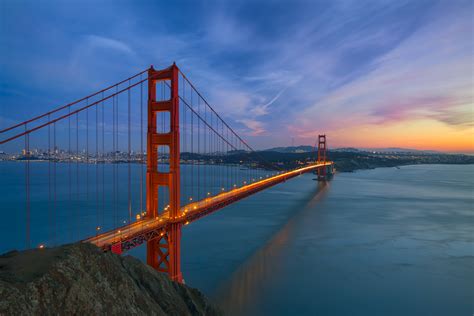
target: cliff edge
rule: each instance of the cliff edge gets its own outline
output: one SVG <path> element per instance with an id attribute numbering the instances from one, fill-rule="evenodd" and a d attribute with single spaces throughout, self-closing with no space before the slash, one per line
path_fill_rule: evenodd
<path id="1" fill-rule="evenodd" d="M 168 315 L 221 315 L 220 311 L 215 307 L 197 290 L 169 280 L 167 276 L 158 272 L 131 256 L 122 257 L 111 253 L 104 253 L 91 244 L 77 243 L 54 248 L 36 249 L 19 252 L 13 251 L 0 256 L 0 315 Z"/>

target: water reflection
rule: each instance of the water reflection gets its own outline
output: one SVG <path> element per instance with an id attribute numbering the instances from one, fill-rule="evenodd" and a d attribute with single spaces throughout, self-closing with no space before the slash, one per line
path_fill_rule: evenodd
<path id="1" fill-rule="evenodd" d="M 243 315 L 248 314 L 251 307 L 256 305 L 255 302 L 259 299 L 259 295 L 265 288 L 269 288 L 275 274 L 280 273 L 281 267 L 281 257 L 285 256 L 284 250 L 288 245 L 296 228 L 298 227 L 300 221 L 304 219 L 308 211 L 314 211 L 314 205 L 325 197 L 330 187 L 330 182 L 318 182 L 316 192 L 309 201 L 301 207 L 299 212 L 295 213 L 279 231 L 260 249 L 234 272 L 230 279 L 224 282 L 217 290 L 215 296 L 217 304 L 229 315 Z"/>

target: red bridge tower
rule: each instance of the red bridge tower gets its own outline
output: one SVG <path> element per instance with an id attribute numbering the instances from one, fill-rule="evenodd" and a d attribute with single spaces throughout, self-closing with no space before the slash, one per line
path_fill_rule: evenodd
<path id="1" fill-rule="evenodd" d="M 174 64 L 164 71 L 155 71 L 152 66 L 148 72 L 149 83 L 148 108 L 147 155 L 146 200 L 147 216 L 152 219 L 158 216 L 158 190 L 159 186 L 167 187 L 169 194 L 169 215 L 170 223 L 166 229 L 166 233 L 162 233 L 160 236 L 147 242 L 147 263 L 158 271 L 167 272 L 171 279 L 179 282 L 183 282 L 180 264 L 180 244 L 182 223 L 178 220 L 180 207 L 180 165 L 179 122 L 178 67 Z M 158 146 L 169 146 L 169 172 L 159 172 L 158 167 Z M 169 100 L 157 101 L 156 94 L 156 83 L 164 80 L 169 81 L 171 88 Z M 158 112 L 168 112 L 170 119 L 170 129 L 168 133 L 157 133 L 157 116 Z"/>
<path id="2" fill-rule="evenodd" d="M 326 161 L 326 135 L 319 135 L 318 138 L 318 163 L 325 163 Z M 323 167 L 318 169 L 318 180 L 325 180 L 327 176 L 327 167 Z"/>

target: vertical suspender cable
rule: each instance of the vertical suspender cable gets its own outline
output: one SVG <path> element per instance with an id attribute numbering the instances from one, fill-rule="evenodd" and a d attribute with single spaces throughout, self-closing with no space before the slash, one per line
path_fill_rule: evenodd
<path id="1" fill-rule="evenodd" d="M 57 185 L 56 184 L 57 180 L 56 173 L 57 158 L 58 150 L 56 144 L 56 123 L 57 122 L 53 123 L 53 140 L 54 150 L 53 171 L 53 198 L 54 196 L 53 203 L 53 237 L 54 245 L 57 245 L 57 224 L 56 203 L 56 189 Z"/>
<path id="2" fill-rule="evenodd" d="M 96 145 L 95 162 L 95 172 L 96 170 L 95 179 L 96 205 L 96 232 L 98 233 L 100 224 L 99 219 L 99 167 L 98 162 L 99 164 L 99 109 L 98 105 L 95 106 L 96 114 L 96 122 L 95 131 L 96 137 L 95 141 Z"/>
<path id="3" fill-rule="evenodd" d="M 129 223 L 131 223 L 132 213 L 131 189 L 131 100 L 130 85 L 130 81 L 129 79 L 128 86 L 129 84 L 128 93 L 128 205 L 129 219 Z"/>
<path id="4" fill-rule="evenodd" d="M 227 167 L 226 169 L 227 179 L 226 184 L 227 188 L 225 189 L 229 190 L 230 188 L 230 175 L 229 154 L 229 144 L 226 144 L 226 156 L 227 164 L 226 162 Z M 228 141 L 229 139 L 229 130 L 230 129 L 226 128 L 226 137 Z"/>
<path id="5" fill-rule="evenodd" d="M 79 176 L 79 156 L 80 158 L 79 151 L 79 113 L 76 113 L 76 208 L 77 206 L 76 213 L 76 219 L 75 221 L 76 225 L 75 225 L 77 237 L 79 237 L 80 223 L 80 203 Z"/>
<path id="6" fill-rule="evenodd" d="M 68 179 L 69 199 L 69 203 L 68 210 L 72 210 L 72 182 L 71 161 L 72 154 L 71 149 L 71 118 L 69 115 L 68 120 Z M 71 222 L 69 224 L 71 225 L 68 227 L 69 233 L 69 238 L 71 242 L 73 241 L 72 228 L 72 217 L 68 213 L 68 217 Z M 70 116 L 70 107 L 67 109 L 69 109 L 68 113 Z"/>
<path id="7" fill-rule="evenodd" d="M 143 125 L 143 83 L 141 83 L 140 86 L 140 210 L 142 213 L 144 209 L 143 206 L 143 178 L 144 162 L 143 155 L 144 157 L 143 146 L 143 132 L 144 134 Z M 142 75 L 140 75 L 140 82 L 142 79 Z"/>
<path id="8" fill-rule="evenodd" d="M 105 222 L 104 223 L 105 211 L 105 116 L 104 118 L 105 113 L 104 109 L 105 105 L 103 100 L 102 104 L 101 113 L 102 122 L 101 126 L 102 132 L 102 211 L 101 226 L 104 226 Z M 102 100 L 104 97 L 104 93 L 102 93 Z"/>
<path id="9" fill-rule="evenodd" d="M 25 171 L 25 213 L 26 213 L 25 217 L 26 221 L 25 234 L 26 235 L 25 240 L 25 245 L 26 249 L 31 248 L 30 235 L 30 170 L 29 139 L 29 133 L 25 133 L 25 151 L 26 156 Z M 27 131 L 27 124 L 25 124 L 25 132 Z"/>
<path id="10" fill-rule="evenodd" d="M 51 203 L 52 205 L 51 199 L 52 201 L 51 176 L 51 161 L 52 157 L 51 152 L 51 125 L 48 125 L 48 240 L 51 246 L 52 244 L 52 208 Z M 50 115 L 48 115 L 48 123 L 50 120 Z"/>
<path id="11" fill-rule="evenodd" d="M 214 167 L 212 163 L 213 159 L 212 134 L 212 128 L 211 130 L 212 122 L 212 111 L 209 116 L 210 126 L 209 124 L 208 142 L 209 158 L 211 162 L 211 164 L 209 170 L 209 176 L 208 174 L 209 179 L 208 184 L 208 188 L 210 188 L 214 185 L 213 184 Z"/>
<path id="12" fill-rule="evenodd" d="M 201 179 L 200 176 L 200 163 L 199 165 L 200 159 L 200 136 L 201 138 L 200 131 L 201 133 L 200 129 L 201 123 L 200 125 L 200 121 L 198 118 L 198 127 L 197 132 L 198 140 L 197 138 L 198 144 L 198 148 L 197 152 L 198 162 L 197 168 L 198 176 L 197 175 L 198 181 L 198 197 L 202 196 L 201 195 L 200 184 Z M 198 112 L 200 115 L 200 99 L 198 96 Z"/>
<path id="13" fill-rule="evenodd" d="M 220 143 L 220 164 L 222 183 L 221 188 L 224 188 L 225 184 L 225 176 L 223 162 L 224 146 L 225 144 L 223 140 L 221 140 Z M 221 121 L 221 136 L 224 137 L 223 132 L 223 125 Z"/>
<path id="14" fill-rule="evenodd" d="M 217 193 L 221 190 L 223 178 L 222 176 L 221 159 L 221 149 L 222 139 L 221 141 L 218 137 L 217 139 L 218 161 L 218 172 L 219 184 L 217 189 Z M 219 133 L 219 120 L 216 121 L 217 124 L 216 129 L 217 133 Z"/>
<path id="15" fill-rule="evenodd" d="M 182 105 L 182 114 L 181 112 L 182 120 L 183 124 L 182 125 L 183 132 L 182 133 L 182 144 L 181 151 L 186 154 L 186 171 L 188 166 L 187 165 L 189 158 L 188 159 L 189 156 L 187 152 L 186 141 L 187 136 L 186 133 L 186 108 L 183 101 L 179 103 Z M 189 199 L 188 183 L 188 180 L 186 176 L 187 172 L 183 173 L 183 175 L 184 191 L 186 199 Z M 181 90 L 181 95 L 180 95 L 183 99 L 185 98 L 184 87 L 184 79 L 182 79 Z M 189 203 L 189 201 L 187 200 L 184 202 Z"/>
<path id="16" fill-rule="evenodd" d="M 120 176 L 119 170 L 118 157 L 120 152 L 119 147 L 119 141 L 118 137 L 119 133 L 118 128 L 119 130 L 119 123 L 118 119 L 119 115 L 119 95 L 117 95 L 115 101 L 116 99 L 115 120 L 115 134 L 116 132 L 115 139 L 116 143 L 115 148 L 116 148 L 115 161 L 115 170 L 116 174 L 115 179 L 115 210 L 117 218 L 117 222 L 118 222 L 120 221 L 119 216 L 120 218 L 119 209 L 119 202 L 118 200 L 120 195 L 119 192 L 119 174 Z M 118 92 L 118 85 L 116 88 L 116 92 Z"/>
<path id="17" fill-rule="evenodd" d="M 206 159 L 209 159 L 207 148 L 207 138 L 208 128 L 205 124 L 204 127 L 203 139 L 204 145 L 204 154 L 206 157 Z M 208 163 L 203 167 L 205 167 L 204 172 L 204 188 L 207 188 L 208 186 L 208 171 L 209 167 Z M 207 123 L 207 108 L 205 104 L 204 105 L 204 119 Z"/>
<path id="18" fill-rule="evenodd" d="M 194 115 L 193 114 L 191 110 L 191 150 L 192 164 L 191 177 L 192 195 L 194 198 L 195 194 L 194 187 L 195 189 L 194 182 L 194 162 L 195 158 L 194 153 L 194 128 L 193 119 Z M 191 106 L 193 109 L 193 93 L 191 89 L 191 94 L 190 98 L 191 102 Z"/>
<path id="19" fill-rule="evenodd" d="M 85 110 L 86 118 L 86 160 L 85 158 L 86 166 L 86 210 L 84 211 L 88 212 L 89 204 L 89 136 L 89 113 L 88 109 Z M 90 104 L 89 103 L 89 99 L 87 97 L 86 101 L 86 105 Z"/>
<path id="20" fill-rule="evenodd" d="M 116 137 L 115 130 L 116 129 L 115 122 L 115 113 L 116 111 L 115 106 L 116 108 L 115 96 L 113 96 L 112 103 L 112 146 L 113 154 L 112 175 L 112 206 L 114 222 L 114 228 L 117 228 L 117 217 L 116 210 L 115 199 L 116 193 L 115 195 L 116 185 L 115 187 L 116 178 L 115 180 L 116 174 L 115 170 L 116 162 L 116 147 L 115 135 Z"/>
<path id="21" fill-rule="evenodd" d="M 215 132 L 212 133 L 213 143 L 213 150 L 214 166 L 213 170 L 214 170 L 213 175 L 213 179 L 214 179 L 213 183 L 213 187 L 214 189 L 217 185 L 218 187 L 218 180 L 217 175 L 218 177 L 217 162 L 216 141 L 216 136 Z M 212 116 L 211 118 L 211 124 L 213 127 L 215 131 L 216 127 L 212 122 Z M 217 121 L 217 116 L 216 119 Z"/>

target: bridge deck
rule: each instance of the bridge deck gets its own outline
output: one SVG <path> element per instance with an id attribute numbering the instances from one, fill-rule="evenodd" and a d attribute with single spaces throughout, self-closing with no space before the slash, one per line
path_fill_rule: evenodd
<path id="1" fill-rule="evenodd" d="M 145 218 L 135 222 L 84 240 L 84 242 L 90 242 L 106 250 L 110 250 L 115 245 L 119 245 L 119 252 L 125 251 L 137 246 L 148 240 L 153 239 L 166 232 L 165 227 L 172 222 L 180 222 L 185 225 L 197 219 L 264 189 L 285 181 L 301 174 L 313 171 L 323 167 L 332 165 L 332 162 L 325 162 L 306 166 L 249 184 L 245 186 L 221 193 L 215 196 L 191 203 L 181 207 L 181 215 L 175 218 L 170 218 L 168 212 L 164 212 L 155 218 Z"/>

